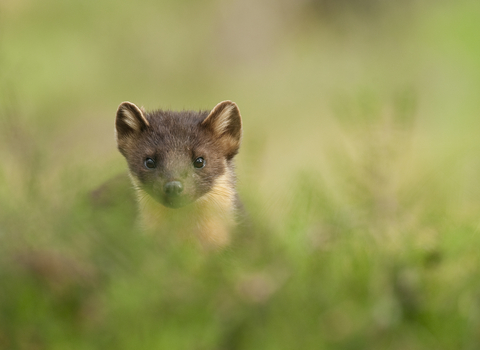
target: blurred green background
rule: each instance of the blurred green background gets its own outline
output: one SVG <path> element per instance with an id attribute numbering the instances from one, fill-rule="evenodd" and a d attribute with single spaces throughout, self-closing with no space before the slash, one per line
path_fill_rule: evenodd
<path id="1" fill-rule="evenodd" d="M 480 257 L 479 253 L 480 169 L 480 1 L 376 0 L 346 0 L 112 1 L 4 0 L 0 2 L 0 349 L 459 349 L 478 349 L 480 342 Z M 113 129 L 116 108 L 124 99 L 151 109 L 209 109 L 226 98 L 238 103 L 244 120 L 244 140 L 237 162 L 238 188 L 249 215 L 249 227 L 238 232 L 232 246 L 221 252 L 207 254 L 172 237 L 149 237 L 136 230 L 129 186 L 115 185 L 105 191 L 103 185 L 127 168 L 116 148 Z"/>

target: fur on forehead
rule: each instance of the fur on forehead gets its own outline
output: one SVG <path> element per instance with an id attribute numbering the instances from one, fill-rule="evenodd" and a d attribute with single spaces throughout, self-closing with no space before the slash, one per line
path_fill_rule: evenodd
<path id="1" fill-rule="evenodd" d="M 191 144 L 202 140 L 197 140 L 201 135 L 201 129 L 200 124 L 208 115 L 210 111 L 184 111 L 157 110 L 153 111 L 147 112 L 145 116 L 151 126 L 146 130 L 149 138 L 156 143 L 180 143 L 185 144 L 185 142 Z"/>
<path id="2" fill-rule="evenodd" d="M 182 111 L 160 110 L 161 109 L 157 110 L 146 112 L 145 116 L 149 123 L 152 129 L 156 131 L 172 129 L 179 130 L 185 129 L 187 131 L 196 128 L 208 115 L 210 111 L 192 111 L 188 110 Z"/>

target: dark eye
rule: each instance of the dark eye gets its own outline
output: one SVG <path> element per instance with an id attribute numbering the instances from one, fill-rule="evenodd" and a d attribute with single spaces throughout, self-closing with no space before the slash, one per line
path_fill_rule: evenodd
<path id="1" fill-rule="evenodd" d="M 193 163 L 195 168 L 202 168 L 204 167 L 206 162 L 205 162 L 204 158 L 200 157 L 199 157 L 195 159 L 194 163 Z"/>
<path id="2" fill-rule="evenodd" d="M 157 168 L 156 167 L 156 165 L 155 161 L 151 158 L 146 158 L 144 164 L 146 168 L 151 169 Z"/>

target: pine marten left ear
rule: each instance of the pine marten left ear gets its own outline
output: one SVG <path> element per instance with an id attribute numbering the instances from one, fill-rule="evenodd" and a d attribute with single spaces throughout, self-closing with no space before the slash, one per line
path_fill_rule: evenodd
<path id="1" fill-rule="evenodd" d="M 130 102 L 122 102 L 118 108 L 116 116 L 116 120 L 115 125 L 117 133 L 117 140 L 123 138 L 127 136 L 133 135 L 142 131 L 149 126 L 149 124 L 142 111 L 143 110 L 139 108 L 134 104 Z"/>
<path id="2" fill-rule="evenodd" d="M 236 104 L 231 101 L 223 101 L 216 105 L 210 113 L 201 124 L 203 126 L 213 131 L 217 138 L 222 139 L 224 142 L 228 152 L 232 158 L 239 150 L 242 133 L 242 122 L 240 112 Z"/>

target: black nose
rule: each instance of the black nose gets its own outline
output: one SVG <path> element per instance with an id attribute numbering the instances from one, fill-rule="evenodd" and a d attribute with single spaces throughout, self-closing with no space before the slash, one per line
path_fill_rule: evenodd
<path id="1" fill-rule="evenodd" d="M 164 192 L 169 196 L 176 196 L 180 194 L 183 190 L 183 186 L 181 182 L 177 181 L 171 181 L 167 183 L 166 183 L 164 187 Z"/>

